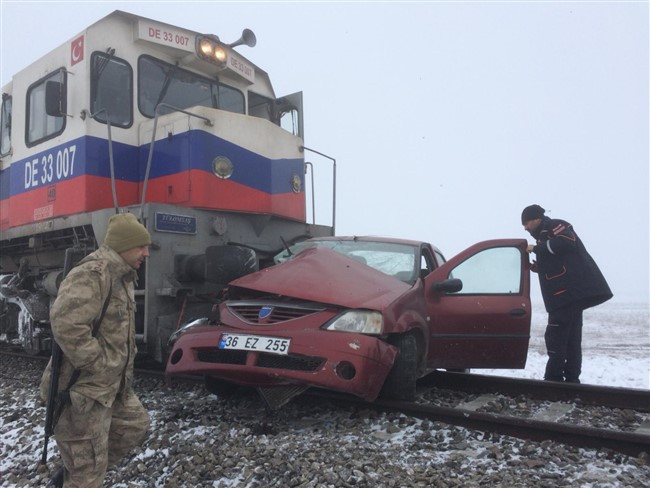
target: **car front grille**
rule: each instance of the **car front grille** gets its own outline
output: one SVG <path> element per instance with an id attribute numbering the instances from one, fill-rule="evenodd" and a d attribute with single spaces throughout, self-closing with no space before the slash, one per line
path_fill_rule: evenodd
<path id="1" fill-rule="evenodd" d="M 239 302 L 231 302 L 227 304 L 228 310 L 242 320 L 250 324 L 265 325 L 276 324 L 303 317 L 322 311 L 322 307 L 308 305 L 264 302 L 243 301 Z"/>
<path id="2" fill-rule="evenodd" d="M 315 371 L 321 367 L 325 362 L 325 358 L 294 355 L 278 355 L 266 353 L 259 353 L 256 366 L 262 368 L 266 368 L 281 369 L 295 371 Z M 197 358 L 199 362 L 241 365 L 246 364 L 246 360 L 249 353 L 245 351 L 222 350 L 217 348 L 202 348 L 197 350 Z"/>
<path id="3" fill-rule="evenodd" d="M 296 371 L 315 371 L 321 367 L 325 362 L 325 358 L 290 355 L 277 355 L 265 353 L 260 353 L 257 363 L 257 367 L 281 369 Z"/>
<path id="4" fill-rule="evenodd" d="M 201 362 L 216 363 L 229 364 L 242 365 L 246 364 L 247 351 L 225 350 L 214 348 L 202 348 L 197 350 L 197 359 Z"/>

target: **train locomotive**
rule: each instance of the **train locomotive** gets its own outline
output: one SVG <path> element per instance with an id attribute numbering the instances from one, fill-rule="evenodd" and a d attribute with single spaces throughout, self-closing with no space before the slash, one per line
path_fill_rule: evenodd
<path id="1" fill-rule="evenodd" d="M 307 238 L 334 235 L 334 225 L 321 225 L 308 221 L 307 163 L 305 157 L 301 93 L 276 98 L 269 75 L 234 49 L 239 45 L 255 46 L 255 35 L 246 29 L 239 40 L 227 45 L 214 35 L 203 34 L 116 10 L 19 72 L 2 89 L 0 124 L 0 340 L 35 354 L 50 350 L 49 306 L 55 300 L 66 260 L 74 263 L 103 243 L 108 218 L 115 212 L 133 212 L 153 235 L 150 256 L 138 276 L 136 328 L 139 350 L 159 362 L 164 362 L 168 337 L 186 321 L 212 314 L 216 298 L 229 281 L 266 266 L 283 247 Z"/>

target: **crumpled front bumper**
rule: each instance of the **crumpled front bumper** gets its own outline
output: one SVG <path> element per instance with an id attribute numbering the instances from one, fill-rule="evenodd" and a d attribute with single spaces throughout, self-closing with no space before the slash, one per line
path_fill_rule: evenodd
<path id="1" fill-rule="evenodd" d="M 291 339 L 289 354 L 283 355 L 260 352 L 219 349 L 220 336 L 224 333 L 240 334 L 249 332 L 225 326 L 206 325 L 193 328 L 179 336 L 172 348 L 166 367 L 166 377 L 190 374 L 204 374 L 245 386 L 262 387 L 302 384 L 352 394 L 369 401 L 376 399 L 393 364 L 398 352 L 397 348 L 374 336 L 318 329 L 282 331 L 274 330 L 262 335 Z"/>

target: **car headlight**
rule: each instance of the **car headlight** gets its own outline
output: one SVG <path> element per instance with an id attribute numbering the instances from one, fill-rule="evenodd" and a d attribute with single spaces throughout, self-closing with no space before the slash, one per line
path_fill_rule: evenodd
<path id="1" fill-rule="evenodd" d="M 188 323 L 183 326 L 175 331 L 170 335 L 167 344 L 168 351 L 169 349 L 170 351 L 179 336 L 188 330 L 196 326 L 201 325 L 208 324 L 210 319 L 203 317 L 205 318 L 199 318 Z"/>
<path id="2" fill-rule="evenodd" d="M 350 332 L 366 334 L 383 334 L 383 318 L 380 312 L 372 311 L 356 311 L 348 311 L 337 317 L 325 327 L 326 330 Z"/>

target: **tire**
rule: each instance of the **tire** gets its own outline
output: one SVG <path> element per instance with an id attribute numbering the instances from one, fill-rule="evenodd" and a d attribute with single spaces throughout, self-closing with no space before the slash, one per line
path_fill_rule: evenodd
<path id="1" fill-rule="evenodd" d="M 399 353 L 389 374 L 386 379 L 381 393 L 381 397 L 387 399 L 405 401 L 414 401 L 416 394 L 416 386 L 418 366 L 418 344 L 416 336 L 412 334 L 403 334 L 395 338 L 394 345 L 399 348 Z"/>

